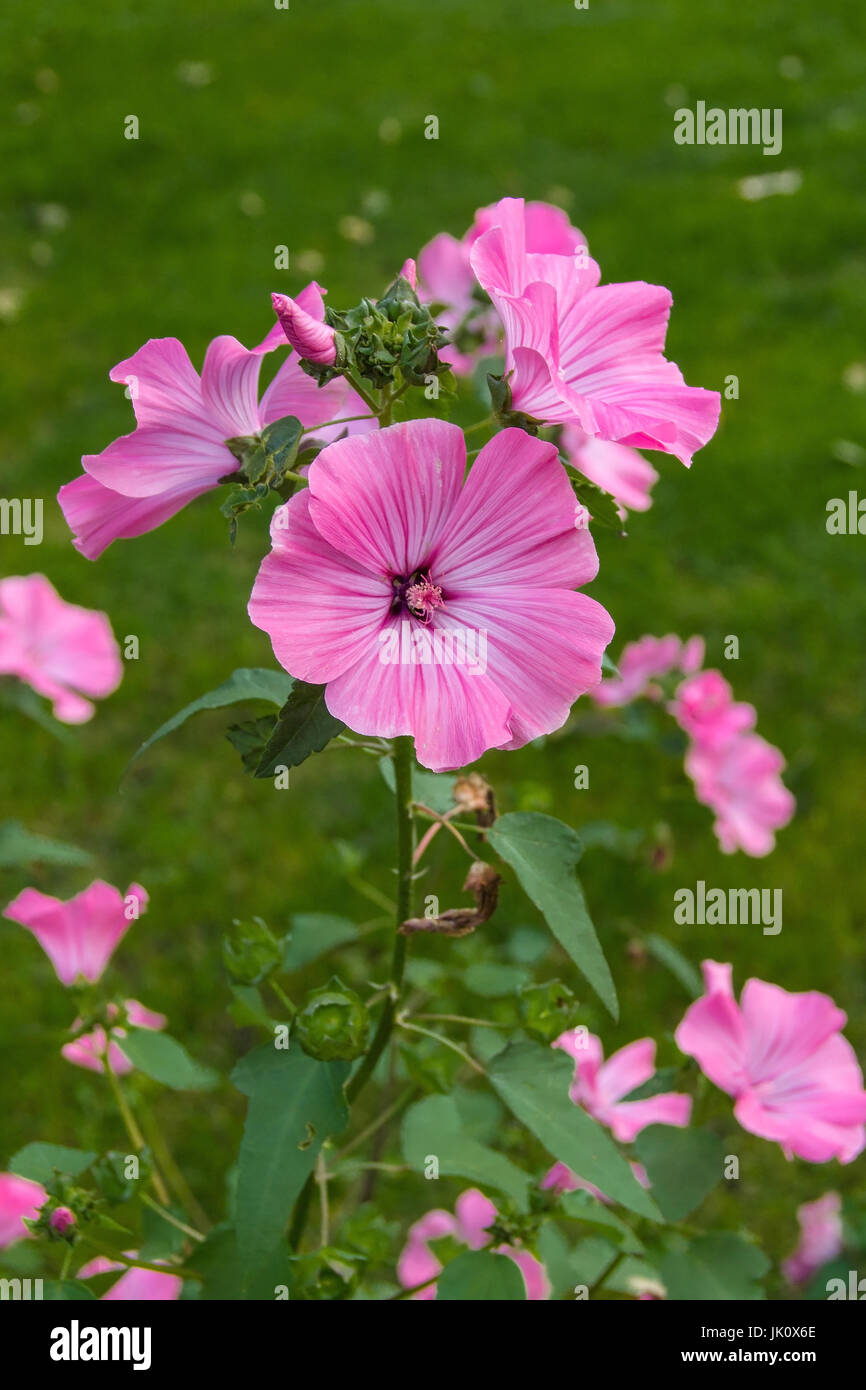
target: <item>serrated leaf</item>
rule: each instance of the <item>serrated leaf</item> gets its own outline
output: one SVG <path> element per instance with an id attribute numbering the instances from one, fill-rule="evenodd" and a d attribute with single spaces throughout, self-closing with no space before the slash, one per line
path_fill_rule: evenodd
<path id="1" fill-rule="evenodd" d="M 211 1068 L 195 1061 L 178 1041 L 166 1033 L 151 1029 L 130 1027 L 118 1042 L 120 1048 L 138 1070 L 161 1084 L 176 1090 L 208 1090 L 217 1085 L 220 1079 L 218 1073 Z"/>
<path id="2" fill-rule="evenodd" d="M 605 528 L 613 530 L 620 534 L 625 534 L 623 521 L 619 513 L 619 507 L 614 497 L 581 474 L 568 468 L 568 477 L 578 501 L 589 511 L 592 521 Z"/>
<path id="3" fill-rule="evenodd" d="M 562 1161 L 578 1176 L 592 1183 L 609 1198 L 650 1219 L 659 1220 L 658 1210 L 652 1198 L 637 1181 L 629 1165 L 604 1128 L 570 1100 L 569 1091 L 573 1076 L 573 1063 L 562 1052 L 527 1042 L 510 1044 L 488 1064 L 488 1076 L 496 1091 L 515 1116 L 533 1133 L 554 1159 Z"/>
<path id="4" fill-rule="evenodd" d="M 297 766 L 313 753 L 320 751 L 338 734 L 343 731 L 345 725 L 330 714 L 324 700 L 325 686 L 308 684 L 296 681 L 286 702 L 281 709 L 272 735 L 265 747 L 255 774 L 259 778 L 272 777 L 278 765 L 290 768 Z"/>
<path id="5" fill-rule="evenodd" d="M 523 889 L 543 914 L 555 936 L 615 1019 L 619 1016 L 615 986 L 585 903 L 582 889 L 574 871 L 584 848 L 574 830 L 552 817 L 537 812 L 517 812 L 504 814 L 486 831 L 489 844 L 515 871 Z"/>
<path id="6" fill-rule="evenodd" d="M 130 761 L 134 762 L 151 746 L 186 723 L 191 717 L 200 712 L 221 708 L 248 700 L 259 699 L 281 706 L 292 692 L 293 680 L 287 673 L 263 668 L 239 668 L 221 685 L 190 703 L 164 723 L 140 747 Z"/>
<path id="7" fill-rule="evenodd" d="M 466 1128 L 457 1104 L 452 1095 L 431 1095 L 412 1106 L 404 1117 L 402 1127 L 402 1143 L 405 1160 L 418 1172 L 423 1174 L 427 1157 L 435 1156 L 438 1161 L 440 1175 L 464 1177 L 485 1187 L 491 1187 L 511 1197 L 522 1212 L 528 1210 L 528 1190 L 530 1178 L 508 1159 L 473 1138 Z"/>

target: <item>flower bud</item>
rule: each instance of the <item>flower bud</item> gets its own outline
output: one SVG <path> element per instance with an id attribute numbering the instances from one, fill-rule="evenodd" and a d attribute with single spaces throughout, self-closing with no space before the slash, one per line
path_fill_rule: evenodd
<path id="1" fill-rule="evenodd" d="M 76 1223 L 76 1218 L 73 1212 L 67 1207 L 58 1207 L 52 1211 L 49 1217 L 49 1225 L 52 1231 L 61 1237 L 66 1235 Z"/>
<path id="2" fill-rule="evenodd" d="M 327 985 L 312 991 L 295 1021 L 295 1033 L 302 1048 L 308 1055 L 321 1060 L 354 1060 L 364 1053 L 368 1039 L 369 1023 L 366 1007 L 360 997 L 334 976 Z"/>
<path id="3" fill-rule="evenodd" d="M 333 366 L 337 356 L 334 329 L 313 316 L 296 300 L 281 294 L 272 294 L 272 302 L 278 319 L 289 342 L 302 358 L 318 365 Z"/>
<path id="4" fill-rule="evenodd" d="M 518 1002 L 522 1027 L 529 1036 L 542 1043 L 551 1043 L 562 1033 L 576 1024 L 579 1012 L 579 1004 L 572 991 L 559 980 L 555 979 L 541 984 L 530 984 L 520 990 Z"/>
<path id="5" fill-rule="evenodd" d="M 275 937 L 261 918 L 255 918 L 249 921 L 234 920 L 230 929 L 223 938 L 222 949 L 223 965 L 230 978 L 236 983 L 246 985 L 257 984 L 267 977 L 281 962 L 283 953 L 283 943 Z"/>

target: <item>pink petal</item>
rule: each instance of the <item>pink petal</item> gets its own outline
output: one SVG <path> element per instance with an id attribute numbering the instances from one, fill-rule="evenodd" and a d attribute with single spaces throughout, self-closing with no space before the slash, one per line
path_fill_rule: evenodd
<path id="1" fill-rule="evenodd" d="M 22 1218 L 35 1219 L 41 1207 L 49 1198 L 42 1186 L 11 1173 L 0 1173 L 0 1249 L 4 1249 L 18 1240 L 28 1237 L 30 1233 L 23 1223 Z"/>
<path id="2" fill-rule="evenodd" d="M 138 427 L 199 435 L 215 439 L 216 433 L 208 410 L 202 399 L 201 382 L 182 343 L 173 338 L 150 340 L 132 356 L 117 364 L 109 374 L 112 381 L 128 385 Z"/>
<path id="3" fill-rule="evenodd" d="M 430 556 L 436 579 L 449 599 L 484 586 L 538 586 L 575 588 L 591 581 L 598 572 L 598 556 L 590 533 L 575 529 L 575 496 L 555 446 L 531 437 L 521 429 L 509 428 L 498 433 L 481 450 L 449 518 L 447 526 Z"/>
<path id="4" fill-rule="evenodd" d="M 258 382 L 261 365 L 261 354 L 247 349 L 235 338 L 228 334 L 214 339 L 207 348 L 201 379 L 202 397 L 208 416 L 220 430 L 223 439 L 256 433 L 260 426 L 258 403 Z"/>
<path id="5" fill-rule="evenodd" d="M 301 357 L 320 365 L 332 365 L 336 359 L 336 351 L 334 339 L 334 330 L 305 308 L 300 302 L 282 294 L 274 294 L 272 298 L 275 312 L 288 341 Z"/>
<path id="6" fill-rule="evenodd" d="M 110 489 L 129 497 L 159 497 L 161 502 L 168 493 L 176 494 L 182 491 L 191 497 L 207 491 L 238 468 L 237 461 L 223 442 L 222 429 L 211 425 L 206 435 L 159 427 L 141 426 L 135 431 L 112 442 L 101 454 L 84 456 L 82 462 L 86 473 Z"/>
<path id="7" fill-rule="evenodd" d="M 459 497 L 465 465 L 464 433 L 456 426 L 433 418 L 391 426 L 378 432 L 340 441 L 323 450 L 310 467 L 311 517 L 318 531 L 331 545 L 389 582 L 392 575 L 410 576 L 418 568 L 426 568 L 440 534 Z"/>
<path id="8" fill-rule="evenodd" d="M 655 1072 L 656 1043 L 652 1038 L 644 1038 L 636 1041 L 618 1050 L 602 1066 L 599 1077 L 599 1090 L 607 1102 L 615 1102 L 649 1080 Z"/>
<path id="9" fill-rule="evenodd" d="M 73 536 L 76 549 L 88 559 L 95 561 L 114 540 L 133 538 L 155 529 L 174 515 L 205 490 L 197 483 L 190 487 L 176 489 L 147 498 L 133 498 L 114 492 L 85 473 L 61 487 L 58 493 L 58 502 Z"/>
<path id="10" fill-rule="evenodd" d="M 676 1043 L 681 1051 L 694 1057 L 705 1074 L 721 1089 L 732 1095 L 738 1095 L 746 1083 L 746 1065 L 747 1033 L 740 1010 L 733 998 L 721 992 L 715 992 L 695 1001 L 688 1009 L 675 1034 Z"/>
<path id="11" fill-rule="evenodd" d="M 113 886 L 98 879 L 81 893 L 66 902 L 48 896 L 32 888 L 25 889 L 6 908 L 3 915 L 30 929 L 51 960 L 62 983 L 70 985 L 80 976 L 90 982 L 98 981 L 117 944 L 131 923 L 125 914 L 125 900 Z M 148 900 L 145 890 L 138 885 L 130 885 L 126 897 L 135 896 L 140 903 L 139 912 L 146 907 Z"/>

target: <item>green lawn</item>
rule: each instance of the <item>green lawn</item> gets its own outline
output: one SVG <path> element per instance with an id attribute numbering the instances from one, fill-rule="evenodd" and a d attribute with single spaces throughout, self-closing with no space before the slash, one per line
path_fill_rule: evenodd
<path id="1" fill-rule="evenodd" d="M 601 574 L 592 591 L 618 623 L 613 650 L 644 632 L 704 633 L 709 658 L 758 709 L 760 731 L 785 751 L 799 812 L 767 861 L 723 857 L 674 752 L 573 728 L 542 747 L 482 760 L 503 809 L 545 809 L 575 825 L 606 820 L 671 838 L 663 868 L 592 849 L 581 873 L 622 996 L 622 1023 L 610 1027 L 587 1005 L 608 1049 L 649 1033 L 660 1039 L 660 1062 L 675 1060 L 670 1036 L 688 999 L 665 971 L 630 946 L 640 933 L 662 933 L 696 962 L 709 955 L 792 989 L 823 988 L 849 1013 L 848 1037 L 866 1051 L 866 876 L 862 849 L 864 724 L 864 538 L 826 534 L 826 501 L 866 485 L 866 395 L 850 365 L 866 362 L 864 10 L 854 3 L 593 0 L 580 12 L 568 0 L 294 1 L 285 12 L 262 0 L 83 4 L 34 1 L 0 21 L 2 244 L 0 253 L 2 493 L 46 497 L 46 539 L 39 550 L 0 538 L 3 574 L 45 571 L 65 598 L 108 611 L 117 635 L 137 634 L 142 654 L 92 722 L 60 742 L 34 723 L 3 714 L 4 814 L 93 852 L 94 871 L 122 887 L 136 878 L 151 892 L 151 908 L 117 953 L 115 979 L 169 1020 L 196 1055 L 224 1069 L 254 1041 L 230 1019 L 218 943 L 232 917 L 258 914 L 282 929 L 295 911 L 335 911 L 365 923 L 377 910 L 346 884 L 332 841 L 354 841 L 370 856 L 369 880 L 389 894 L 390 798 L 371 760 L 337 751 L 303 765 L 286 794 L 242 776 L 220 713 L 200 717 L 123 775 L 134 749 L 163 719 L 243 665 L 274 665 L 268 641 L 245 617 L 246 600 L 266 541 L 266 517 L 244 517 L 234 551 L 213 498 L 205 498 L 155 534 L 116 545 L 95 565 L 76 554 L 53 496 L 80 460 L 130 427 L 131 407 L 106 373 L 150 336 L 180 336 L 198 366 L 210 338 L 227 331 L 252 344 L 270 327 L 270 290 L 296 291 L 314 272 L 338 306 L 376 292 L 440 228 L 461 234 L 476 208 L 506 193 L 561 202 L 586 234 L 608 280 L 646 279 L 671 286 L 675 302 L 667 347 L 691 383 L 717 388 L 736 374 L 740 398 L 724 402 L 722 429 L 688 472 L 663 456 L 652 511 L 632 519 L 627 540 L 600 533 Z M 0 997 L 0 1163 L 31 1137 L 85 1145 L 121 1140 L 100 1082 L 58 1057 L 70 1005 L 30 936 L 3 922 Z M 792 1244 L 795 1204 L 833 1187 L 855 1190 L 861 1164 L 817 1170 L 731 1128 L 743 1175 L 738 1191 L 713 1198 L 707 1213 L 724 1226 L 751 1225 L 775 1259 Z M 227 1086 L 207 1097 L 160 1095 L 160 1112 L 193 1186 L 215 1214 L 225 1198 L 214 1154 L 228 1160 L 238 1142 L 243 1100 Z M 783 888 L 784 930 L 674 926 L 673 890 L 702 878 L 712 885 Z M 680 147 L 673 142 L 673 107 L 707 105 L 783 108 L 784 151 L 773 159 L 754 147 Z M 417 946 L 419 956 L 500 960 L 511 927 L 538 921 L 510 880 L 498 915 L 472 939 Z M 29 882 L 65 897 L 90 881 L 86 868 L 0 872 L 3 903 Z M 434 1198 L 412 1175 L 379 1187 L 401 1226 L 460 1187 L 450 1181 Z M 426 890 L 459 903 L 462 865 L 440 836 Z M 748 202 L 737 191 L 743 177 L 799 170 L 800 191 Z M 355 983 L 384 978 L 388 932 L 378 933 L 379 953 L 346 950 L 339 970 Z M 567 961 L 551 951 L 535 968 L 582 987 Z M 486 413 L 467 389 L 456 417 L 466 422 Z M 590 790 L 573 790 L 576 763 L 590 766 Z M 723 662 L 725 635 L 739 636 L 740 660 Z M 274 247 L 289 246 L 291 270 L 274 271 Z M 423 139 L 427 115 L 439 116 L 439 141 Z M 123 138 L 127 115 L 139 116 L 140 139 Z M 303 981 L 327 978 L 320 961 Z"/>

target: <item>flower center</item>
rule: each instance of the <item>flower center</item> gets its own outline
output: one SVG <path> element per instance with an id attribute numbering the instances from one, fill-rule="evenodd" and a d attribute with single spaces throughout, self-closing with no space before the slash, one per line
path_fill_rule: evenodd
<path id="1" fill-rule="evenodd" d="M 445 604 L 441 588 L 433 583 L 430 574 L 419 569 L 409 576 L 394 576 L 392 580 L 394 595 L 391 607 L 392 616 L 406 609 L 413 616 L 423 623 L 428 624 L 431 620 L 433 612 Z"/>

